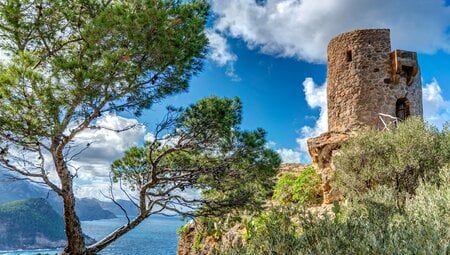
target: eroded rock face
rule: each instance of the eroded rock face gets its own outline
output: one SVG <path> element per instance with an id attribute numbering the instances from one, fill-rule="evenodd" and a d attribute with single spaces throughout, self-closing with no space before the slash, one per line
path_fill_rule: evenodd
<path id="1" fill-rule="evenodd" d="M 177 255 L 204 255 L 211 254 L 211 251 L 217 246 L 218 242 L 213 236 L 204 236 L 203 230 L 203 226 L 199 223 L 192 222 L 187 225 L 185 231 L 180 237 L 177 251 Z M 201 239 L 197 239 L 200 238 L 196 235 L 201 235 Z"/>
<path id="2" fill-rule="evenodd" d="M 190 223 L 186 226 L 186 230 L 180 235 L 178 245 L 177 251 L 177 255 L 186 255 L 195 254 L 194 252 L 194 248 L 195 228 L 195 224 L 191 223 Z"/>
<path id="3" fill-rule="evenodd" d="M 308 164 L 308 165 L 296 163 L 283 163 L 285 164 L 281 164 L 279 168 L 278 173 L 277 175 L 279 176 L 286 173 L 299 173 L 305 169 L 306 168 L 310 167 L 312 166 Z"/>
<path id="4" fill-rule="evenodd" d="M 307 141 L 309 153 L 311 157 L 314 167 L 320 176 L 321 176 L 323 193 L 324 200 L 323 204 L 330 204 L 342 198 L 339 193 L 336 189 L 332 187 L 331 182 L 334 174 L 333 155 L 340 147 L 343 143 L 351 137 L 355 135 L 355 133 L 349 131 L 347 132 L 328 132 L 324 133 L 317 137 L 309 139 Z"/>

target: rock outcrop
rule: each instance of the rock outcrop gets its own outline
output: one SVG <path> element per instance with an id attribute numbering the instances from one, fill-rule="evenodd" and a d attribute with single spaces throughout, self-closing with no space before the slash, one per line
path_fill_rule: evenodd
<path id="1" fill-rule="evenodd" d="M 334 174 L 333 155 L 340 147 L 343 143 L 351 137 L 355 135 L 355 133 L 349 131 L 347 132 L 328 132 L 324 133 L 317 137 L 309 139 L 307 141 L 309 153 L 311 157 L 314 167 L 318 173 L 321 177 L 324 201 L 323 204 L 330 204 L 337 200 L 339 200 L 341 197 L 339 193 L 336 189 L 332 187 L 331 182 Z"/>
<path id="2" fill-rule="evenodd" d="M 307 164 L 289 163 L 284 163 L 286 164 L 281 164 L 278 171 L 277 176 L 279 176 L 286 173 L 298 173 L 302 171 L 306 168 L 310 167 L 312 165 Z"/>

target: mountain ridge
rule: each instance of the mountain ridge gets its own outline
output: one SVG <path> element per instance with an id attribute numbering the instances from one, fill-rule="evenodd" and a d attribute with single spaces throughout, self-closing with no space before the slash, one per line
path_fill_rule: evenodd
<path id="1" fill-rule="evenodd" d="M 35 184 L 25 180 L 14 180 L 8 181 L 0 171 L 0 196 L 0 204 L 20 200 L 36 198 L 46 198 L 54 210 L 62 216 L 63 214 L 63 204 L 61 198 L 54 192 L 46 187 Z M 80 220 L 85 221 L 115 218 L 123 214 L 119 207 L 112 202 L 101 201 L 94 198 L 76 198 L 76 210 Z M 131 212 L 130 215 L 135 213 L 131 202 L 124 200 L 118 200 L 119 204 Z"/>

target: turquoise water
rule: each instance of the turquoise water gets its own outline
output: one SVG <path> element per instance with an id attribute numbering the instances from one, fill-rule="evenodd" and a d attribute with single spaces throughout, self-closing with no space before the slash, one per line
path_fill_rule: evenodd
<path id="1" fill-rule="evenodd" d="M 103 255 L 169 255 L 176 254 L 178 239 L 176 230 L 185 223 L 178 217 L 152 216 L 133 230 L 126 234 L 99 253 Z M 125 223 L 127 219 L 121 218 L 113 219 L 93 221 L 88 221 L 82 222 L 83 231 L 92 238 L 99 240 L 111 231 Z M 46 254 L 55 254 L 59 250 L 36 250 L 30 251 L 0 252 L 1 255 L 25 255 Z"/>

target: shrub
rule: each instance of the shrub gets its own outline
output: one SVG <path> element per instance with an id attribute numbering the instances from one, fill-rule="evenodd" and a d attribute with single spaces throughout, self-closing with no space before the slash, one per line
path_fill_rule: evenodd
<path id="1" fill-rule="evenodd" d="M 187 223 L 183 225 L 176 230 L 177 235 L 181 237 L 182 237 L 188 233 L 190 228 L 190 223 Z"/>
<path id="2" fill-rule="evenodd" d="M 334 219 L 313 217 L 304 217 L 300 222 L 304 232 L 302 236 L 302 248 L 300 254 L 429 254 L 447 254 L 450 237 L 450 221 L 450 212 L 449 208 L 450 200 L 450 186 L 448 181 L 439 186 L 429 183 L 420 184 L 413 199 L 406 200 L 404 206 L 401 210 L 395 206 L 395 189 L 384 186 L 379 186 L 366 194 L 364 200 L 343 205 L 337 212 L 339 216 Z M 445 169 L 447 178 L 449 169 Z"/>
<path id="3" fill-rule="evenodd" d="M 351 198 L 356 197 L 357 193 L 363 193 L 380 185 L 388 185 L 396 190 L 397 202 L 400 206 L 405 197 L 401 194 L 413 195 L 420 181 L 437 182 L 437 170 L 450 162 L 450 133 L 447 127 L 441 131 L 428 125 L 418 118 L 412 118 L 400 124 L 398 128 L 389 131 L 379 132 L 374 130 L 361 134 L 345 143 L 334 159 L 336 170 L 336 181 L 335 186 L 347 197 Z"/>
<path id="4" fill-rule="evenodd" d="M 306 168 L 297 175 L 290 173 L 286 173 L 281 176 L 275 185 L 273 199 L 283 204 L 292 203 L 296 203 L 300 205 L 306 205 L 319 204 L 322 200 L 322 192 L 320 188 L 320 177 L 312 167 Z"/>
<path id="5" fill-rule="evenodd" d="M 263 213 L 244 223 L 245 231 L 243 235 L 246 245 L 242 246 L 241 244 L 230 247 L 220 247 L 212 253 L 214 254 L 259 254 L 263 255 L 276 254 L 291 254 L 292 249 L 298 245 L 298 228 L 291 219 L 292 213 L 291 215 L 292 210 L 288 208 L 282 208 L 280 207 Z"/>
<path id="6" fill-rule="evenodd" d="M 298 209 L 273 208 L 268 212 L 246 225 L 249 234 L 245 246 L 221 248 L 216 254 L 340 254 L 448 254 L 450 235 L 450 212 L 449 208 L 450 200 L 450 168 L 444 168 L 440 175 L 441 184 L 421 183 L 416 190 L 415 198 L 406 200 L 403 209 L 399 210 L 395 205 L 395 189 L 385 186 L 379 186 L 369 191 L 362 200 L 343 203 L 339 206 L 335 206 L 335 217 L 314 215 Z"/>
<path id="7" fill-rule="evenodd" d="M 247 224 L 247 242 L 246 246 L 223 248 L 219 249 L 221 254 L 449 254 L 450 250 L 450 162 L 450 137 L 449 124 L 440 130 L 426 124 L 420 119 L 411 119 L 400 124 L 397 129 L 385 132 L 369 131 L 347 142 L 334 159 L 336 168 L 336 183 L 347 199 L 334 206 L 334 215 L 314 215 L 298 207 L 284 208 L 274 208 Z M 281 176 L 274 192 L 274 198 L 284 202 L 294 202 L 294 194 L 299 190 L 294 188 L 299 178 L 292 175 Z"/>

